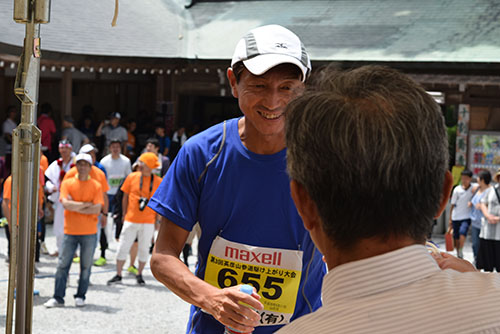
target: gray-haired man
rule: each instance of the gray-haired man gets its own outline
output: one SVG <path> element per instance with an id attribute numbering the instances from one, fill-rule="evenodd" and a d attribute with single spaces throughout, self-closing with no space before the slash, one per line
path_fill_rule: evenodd
<path id="1" fill-rule="evenodd" d="M 481 273 L 463 273 L 453 270 L 441 270 L 424 245 L 433 218 L 440 215 L 448 201 L 453 181 L 448 169 L 447 138 L 441 111 L 431 97 L 408 77 L 393 70 L 380 67 L 364 67 L 347 72 L 325 71 L 320 75 L 315 86 L 288 106 L 286 120 L 287 163 L 290 175 L 292 196 L 312 239 L 325 257 L 329 270 L 323 281 L 323 307 L 314 313 L 304 316 L 282 329 L 279 333 L 421 333 L 432 331 L 470 333 L 500 332 L 500 320 L 497 313 L 500 306 L 500 276 Z M 445 266 L 450 256 L 438 254 L 440 264 Z"/>

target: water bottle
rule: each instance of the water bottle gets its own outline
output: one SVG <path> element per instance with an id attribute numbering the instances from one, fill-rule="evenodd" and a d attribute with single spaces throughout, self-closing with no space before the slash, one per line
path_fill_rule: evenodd
<path id="1" fill-rule="evenodd" d="M 245 285 L 247 284 L 240 286 L 240 291 L 249 295 L 252 295 L 253 291 L 253 287 L 250 285 Z M 227 326 L 225 328 L 224 334 L 243 334 L 243 332 L 237 330 L 231 327 Z M 248 332 L 244 334 L 248 334 L 252 332 Z"/>

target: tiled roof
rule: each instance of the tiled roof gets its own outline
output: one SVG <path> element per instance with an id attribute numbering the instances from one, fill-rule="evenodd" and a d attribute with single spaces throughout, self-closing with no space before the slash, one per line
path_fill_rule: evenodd
<path id="1" fill-rule="evenodd" d="M 183 21 L 179 16 L 179 12 L 184 8 L 175 1 L 145 0 L 136 1 L 130 0 L 120 0 L 117 26 L 110 27 L 114 12 L 114 1 L 110 0 L 64 0 L 60 1 L 51 1 L 51 23 L 41 25 L 41 33 L 42 49 L 67 53 L 94 55 L 151 57 L 178 57 L 183 54 L 183 41 L 178 38 L 183 28 Z M 24 25 L 13 22 L 13 0 L 0 0 L 0 42 L 21 46 L 24 38 Z"/>
<path id="2" fill-rule="evenodd" d="M 114 1 L 90 0 L 85 1 L 65 0 L 52 2 L 51 23 L 42 26 L 42 49 L 68 53 L 119 56 L 214 59 L 230 59 L 238 39 L 247 31 L 257 26 L 274 23 L 288 27 L 299 35 L 314 60 L 367 61 L 500 62 L 500 2 L 481 0 L 412 0 L 276 1 L 197 2 L 189 9 L 183 8 L 187 1 L 179 0 L 121 0 L 117 27 L 112 28 L 110 24 L 113 15 Z M 0 42 L 20 46 L 24 35 L 24 27 L 12 21 L 13 0 L 0 0 Z"/>

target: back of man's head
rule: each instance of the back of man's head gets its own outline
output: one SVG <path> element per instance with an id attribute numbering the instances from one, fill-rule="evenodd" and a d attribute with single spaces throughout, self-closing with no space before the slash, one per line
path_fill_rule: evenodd
<path id="1" fill-rule="evenodd" d="M 439 207 L 448 160 L 448 147 L 443 117 L 436 103 L 421 87 L 405 75 L 391 69 L 377 66 L 367 66 L 342 72 L 328 68 L 317 75 L 311 87 L 300 97 L 289 104 L 286 116 L 287 161 L 290 177 L 305 187 L 312 200 L 316 203 L 325 231 L 334 244 L 339 247 L 349 247 L 364 238 L 410 237 L 417 242 L 423 242 L 431 226 L 431 222 Z"/>

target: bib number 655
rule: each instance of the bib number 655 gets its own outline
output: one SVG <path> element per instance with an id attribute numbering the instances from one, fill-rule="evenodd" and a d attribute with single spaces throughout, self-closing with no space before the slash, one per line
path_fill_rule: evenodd
<path id="1" fill-rule="evenodd" d="M 238 276 L 238 272 L 232 269 L 228 268 L 220 269 L 217 280 L 219 287 L 222 288 L 238 285 L 239 283 L 248 284 L 254 286 L 258 294 L 261 289 L 261 284 L 264 280 L 263 288 L 261 294 L 265 298 L 271 300 L 275 300 L 280 298 L 283 292 L 281 286 L 284 282 L 284 279 L 276 277 L 262 275 L 258 273 L 243 272 L 243 274 L 240 282 L 237 281 Z"/>

